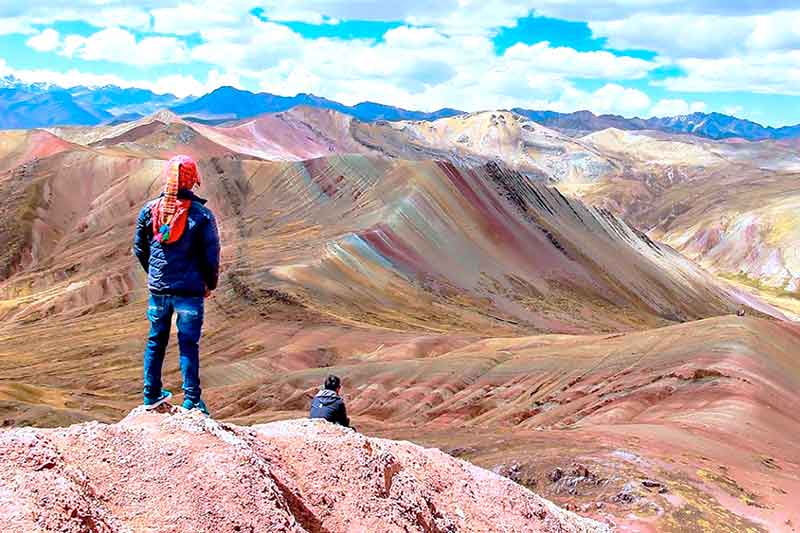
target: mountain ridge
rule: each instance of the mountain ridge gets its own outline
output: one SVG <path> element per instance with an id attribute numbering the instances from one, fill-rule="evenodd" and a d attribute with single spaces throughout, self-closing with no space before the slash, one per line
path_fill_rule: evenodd
<path id="1" fill-rule="evenodd" d="M 793 138 L 800 135 L 800 125 L 787 126 L 776 128 L 759 124 L 753 121 L 715 112 L 708 113 L 696 112 L 688 114 L 665 117 L 651 117 L 646 119 L 637 117 L 627 118 L 612 114 L 603 114 L 597 115 L 586 109 L 570 113 L 562 113 L 544 110 L 533 110 L 521 108 L 512 108 L 513 111 L 546 126 L 576 134 L 583 134 L 610 128 L 625 130 L 653 130 L 668 133 L 685 133 L 713 139 L 743 138 L 749 140 L 759 140 Z"/>
<path id="2" fill-rule="evenodd" d="M 299 93 L 294 96 L 285 96 L 264 92 L 257 93 L 224 85 L 198 97 L 179 98 L 171 94 L 159 94 L 142 88 L 123 88 L 112 85 L 94 87 L 80 86 L 66 88 L 48 83 L 25 83 L 12 76 L 5 76 L 0 81 L 0 129 L 28 129 L 42 127 L 79 125 L 84 126 L 107 125 L 140 118 L 165 107 L 182 116 L 212 124 L 249 118 L 266 113 L 283 112 L 300 105 L 336 110 L 366 122 L 387 121 L 428 121 L 465 114 L 462 110 L 446 107 L 431 112 L 405 109 L 372 101 L 363 101 L 351 106 L 309 93 Z M 654 130 L 669 133 L 685 133 L 713 139 L 743 138 L 749 140 L 788 139 L 800 137 L 800 124 L 776 128 L 759 124 L 753 121 L 715 112 L 663 117 L 630 118 L 609 114 L 595 114 L 585 109 L 569 113 L 516 107 L 509 110 L 566 134 L 580 135 L 612 127 L 624 130 Z"/>
<path id="3" fill-rule="evenodd" d="M 453 116 L 464 112 L 454 109 L 442 109 L 432 112 L 413 111 L 369 101 L 361 102 L 353 106 L 348 106 L 332 100 L 306 93 L 299 93 L 293 97 L 276 95 L 269 93 L 256 93 L 227 86 L 222 86 L 188 103 L 172 108 L 172 110 L 180 115 L 201 118 L 245 119 L 266 113 L 282 112 L 301 105 L 331 109 L 347 114 L 364 121 L 387 120 L 432 120 L 446 116 Z"/>
<path id="4" fill-rule="evenodd" d="M 165 405 L 156 413 L 137 408 L 115 425 L 92 422 L 51 431 L 15 429 L 0 433 L 0 477 L 5 491 L 4 504 L 0 509 L 0 527 L 5 531 L 97 531 L 188 530 L 202 532 L 271 531 L 291 532 L 402 531 L 414 532 L 449 531 L 477 532 L 491 530 L 589 533 L 610 531 L 608 525 L 570 513 L 512 481 L 432 449 L 426 449 L 410 443 L 374 438 L 323 421 L 299 420 L 244 427 L 219 422 L 192 411 Z M 498 506 L 484 506 L 486 499 L 498 499 Z M 339 475 L 345 464 L 348 476 Z"/>

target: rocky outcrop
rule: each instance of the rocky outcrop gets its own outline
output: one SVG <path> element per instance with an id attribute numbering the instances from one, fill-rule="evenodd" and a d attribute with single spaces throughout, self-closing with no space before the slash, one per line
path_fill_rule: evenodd
<path id="1" fill-rule="evenodd" d="M 323 421 L 297 420 L 246 427 L 224 424 L 178 408 L 164 407 L 159 414 L 138 408 L 117 424 L 108 425 L 92 422 L 54 430 L 12 429 L 0 432 L 0 531 L 121 532 L 125 531 L 304 532 L 407 531 L 431 533 L 503 531 L 589 532 L 609 530 L 606 526 L 563 510 L 509 480 L 435 450 L 422 448 L 410 443 L 371 438 Z"/>

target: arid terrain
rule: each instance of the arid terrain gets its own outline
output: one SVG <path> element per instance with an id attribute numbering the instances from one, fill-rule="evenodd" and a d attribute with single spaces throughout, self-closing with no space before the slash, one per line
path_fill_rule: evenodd
<path id="1" fill-rule="evenodd" d="M 588 532 L 608 532 L 608 526 L 560 509 L 512 481 L 442 453 L 412 444 L 368 437 L 324 422 L 300 420 L 245 427 L 218 423 L 200 414 L 162 405 L 158 414 L 138 409 L 113 426 L 93 423 L 56 430 L 12 430 L 0 433 L 0 479 L 6 492 L 0 512 L 2 531 L 76 531 L 131 532 L 147 530 L 171 530 L 209 532 L 266 531 L 304 533 L 346 533 L 354 531 L 428 532 L 433 531 Z M 497 505 L 486 506 L 486 500 L 495 500 Z"/>
<path id="2" fill-rule="evenodd" d="M 142 350 L 147 329 L 145 277 L 129 250 L 138 207 L 160 192 L 163 160 L 181 152 L 197 158 L 204 181 L 198 192 L 217 215 L 224 247 L 221 286 L 207 302 L 201 361 L 204 396 L 216 420 L 251 425 L 301 417 L 327 372 L 344 377 L 344 395 L 355 426 L 366 435 L 432 446 L 505 476 L 566 508 L 626 531 L 795 531 L 800 523 L 800 392 L 800 325 L 794 323 L 800 266 L 797 251 L 800 152 L 787 141 L 717 141 L 661 132 L 605 130 L 574 138 L 507 111 L 476 113 L 435 120 L 363 123 L 334 111 L 304 107 L 221 125 L 194 124 L 167 112 L 112 126 L 0 132 L 0 421 L 5 426 L 54 427 L 89 421 L 117 422 L 140 402 Z M 167 387 L 181 389 L 174 343 L 164 368 Z M 58 431 L 47 438 L 61 439 L 92 425 Z"/>

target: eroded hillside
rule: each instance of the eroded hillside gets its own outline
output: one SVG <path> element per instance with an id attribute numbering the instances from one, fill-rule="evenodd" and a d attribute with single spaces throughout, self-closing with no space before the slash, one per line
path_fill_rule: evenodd
<path id="1" fill-rule="evenodd" d="M 614 132 L 573 140 L 507 113 L 479 114 L 428 123 L 365 124 L 325 111 L 302 109 L 222 126 L 202 126 L 164 112 L 132 123 L 100 128 L 26 132 L 7 139 L 0 184 L 5 201 L 0 239 L 6 244 L 0 290 L 0 419 L 7 425 L 57 426 L 75 422 L 117 420 L 140 401 L 141 353 L 147 328 L 145 278 L 129 251 L 135 217 L 142 203 L 160 193 L 163 158 L 182 152 L 198 158 L 204 182 L 199 192 L 217 215 L 224 245 L 222 285 L 207 302 L 202 352 L 203 391 L 215 417 L 250 423 L 302 416 L 322 377 L 332 371 L 344 376 L 347 403 L 360 430 L 433 444 L 495 470 L 582 512 L 638 529 L 767 530 L 798 518 L 792 505 L 800 461 L 791 438 L 797 427 L 797 327 L 770 318 L 782 313 L 716 278 L 653 236 L 658 235 L 691 254 L 690 246 L 671 236 L 687 223 L 686 210 L 674 195 L 711 191 L 732 206 L 738 186 L 754 176 L 772 176 L 789 158 L 754 161 L 739 182 L 726 181 L 730 167 L 753 159 L 758 147 L 653 137 L 631 139 Z M 179 390 L 180 376 L 173 346 L 165 367 L 165 383 Z M 759 181 L 765 208 L 777 190 Z M 750 317 L 730 316 L 742 307 Z"/>

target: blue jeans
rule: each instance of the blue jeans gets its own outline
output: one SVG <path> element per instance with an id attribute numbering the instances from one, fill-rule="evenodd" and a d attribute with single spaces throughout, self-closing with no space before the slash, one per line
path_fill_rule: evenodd
<path id="1" fill-rule="evenodd" d="M 146 398 L 159 398 L 162 386 L 161 377 L 163 361 L 169 339 L 173 312 L 177 314 L 176 322 L 178 333 L 178 341 L 180 356 L 180 364 L 183 380 L 184 397 L 195 402 L 199 401 L 201 394 L 199 374 L 199 344 L 204 314 L 204 297 L 186 297 L 151 294 L 147 314 L 151 327 L 144 354 L 144 394 Z"/>

